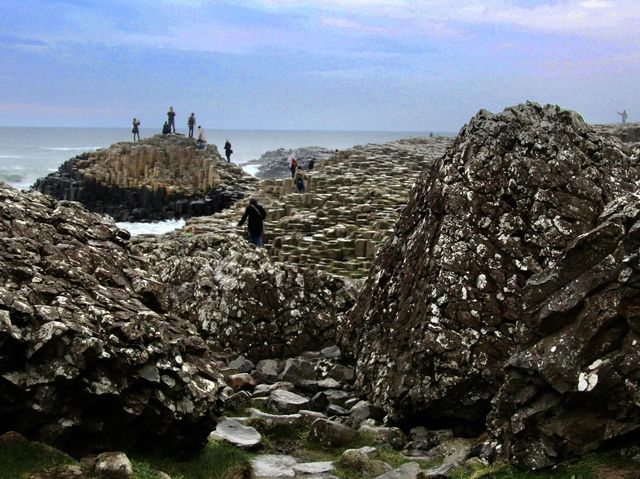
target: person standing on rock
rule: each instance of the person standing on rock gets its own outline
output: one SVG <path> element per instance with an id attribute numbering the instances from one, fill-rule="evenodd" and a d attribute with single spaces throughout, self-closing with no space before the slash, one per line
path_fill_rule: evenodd
<path id="1" fill-rule="evenodd" d="M 304 193 L 305 191 L 305 182 L 306 176 L 302 171 L 302 167 L 298 165 L 294 178 L 294 182 L 296 186 L 298 193 Z"/>
<path id="2" fill-rule="evenodd" d="M 132 121 L 133 129 L 132 127 L 133 139 L 134 143 L 136 140 L 136 136 L 138 141 L 140 140 L 139 131 L 139 129 L 140 121 L 138 120 L 134 117 Z"/>
<path id="3" fill-rule="evenodd" d="M 206 139 L 204 129 L 200 126 L 202 125 L 198 125 L 198 127 L 197 148 L 202 150 L 205 149 L 206 143 Z"/>
<path id="4" fill-rule="evenodd" d="M 167 113 L 169 127 L 171 128 L 171 132 L 175 133 L 175 118 L 176 114 L 174 111 L 172 105 Z"/>
<path id="5" fill-rule="evenodd" d="M 288 157 L 289 169 L 290 167 L 291 177 L 293 178 L 295 177 L 295 173 L 298 165 L 298 162 L 296 158 L 294 153 L 293 153 Z"/>
<path id="6" fill-rule="evenodd" d="M 618 116 L 619 114 L 621 117 L 621 121 L 623 124 L 626 123 L 627 117 L 628 119 L 628 114 L 625 109 L 623 112 L 618 112 Z"/>
<path id="7" fill-rule="evenodd" d="M 188 118 L 188 136 L 189 138 L 193 138 L 194 129 L 196 121 L 196 119 L 194 113 L 192 112 Z"/>
<path id="8" fill-rule="evenodd" d="M 224 148 L 226 157 L 228 162 L 230 162 L 230 158 L 232 153 L 233 153 L 232 147 L 229 141 L 227 139 L 224 146 Z"/>
<path id="9" fill-rule="evenodd" d="M 264 229 L 264 220 L 267 214 L 265 209 L 259 204 L 255 198 L 251 198 L 247 207 L 238 225 L 240 228 L 248 218 L 248 238 L 249 242 L 259 247 L 263 247 L 264 245 L 263 237 Z"/>

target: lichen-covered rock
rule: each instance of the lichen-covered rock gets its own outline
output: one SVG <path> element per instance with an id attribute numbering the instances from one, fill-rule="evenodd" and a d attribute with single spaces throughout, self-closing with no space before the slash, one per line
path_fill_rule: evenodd
<path id="1" fill-rule="evenodd" d="M 444 156 L 419 178 L 392 236 L 378 255 L 359 300 L 340 329 L 341 346 L 357 358 L 357 387 L 368 394 L 369 400 L 385 407 L 394 421 L 418 419 L 439 427 L 444 420 L 458 432 L 482 432 L 492 399 L 501 383 L 502 367 L 514 349 L 518 328 L 524 336 L 533 332 L 521 321 L 521 290 L 529 278 L 552 264 L 575 237 L 590 230 L 608 202 L 623 192 L 633 190 L 638 179 L 636 164 L 626 155 L 618 141 L 599 136 L 577 114 L 556 107 L 526 103 L 495 115 L 481 110 L 462 131 Z"/>
<path id="2" fill-rule="evenodd" d="M 640 282 L 640 194 L 625 195 L 609 204 L 595 228 L 575 239 L 557 262 L 529 279 L 523 291 L 524 323 L 537 334 L 526 338 L 522 348 L 509 359 L 506 380 L 495 400 L 489 423 L 494 434 L 504 442 L 506 452 L 514 463 L 527 468 L 547 467 L 568 457 L 585 454 L 640 428 L 640 328 L 639 324 L 640 298 L 638 286 Z"/>
<path id="3" fill-rule="evenodd" d="M 189 236 L 179 232 L 159 238 L 137 238 L 136 251 L 147 258 L 159 280 L 168 285 L 165 296 L 169 309 L 197 326 L 201 334 L 216 346 L 229 349 L 253 359 L 293 356 L 306 350 L 335 344 L 336 324 L 355 302 L 356 290 L 347 280 L 324 273 L 301 269 L 293 265 L 273 262 L 264 249 L 256 248 L 244 239 L 227 233 L 206 233 Z M 253 371 L 259 377 L 259 371 Z"/>
<path id="4" fill-rule="evenodd" d="M 118 221 L 139 221 L 208 215 L 229 207 L 244 196 L 247 190 L 255 186 L 256 180 L 242 171 L 240 167 L 222 160 L 215 145 L 208 145 L 205 150 L 197 150 L 195 140 L 178 135 L 157 135 L 138 142 L 121 142 L 104 149 L 82 154 L 65 162 L 57 171 L 37 181 L 33 188 L 58 199 L 78 201 L 92 211 L 108 214 Z"/>
<path id="5" fill-rule="evenodd" d="M 219 393 L 225 385 L 204 342 L 198 335 L 195 327 L 164 312 L 163 285 L 147 276 L 144 262 L 130 253 L 127 242 L 128 234 L 109 221 L 84 209 L 77 203 L 56 201 L 39 193 L 21 193 L 0 182 L 0 423 L 3 432 L 12 429 L 56 446 L 68 452 L 81 453 L 88 450 L 123 449 L 146 446 L 167 451 L 192 450 L 203 445 L 215 422 Z"/>

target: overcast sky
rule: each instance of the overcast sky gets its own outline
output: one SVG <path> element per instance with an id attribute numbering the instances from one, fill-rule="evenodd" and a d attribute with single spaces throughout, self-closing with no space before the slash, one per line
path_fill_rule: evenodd
<path id="1" fill-rule="evenodd" d="M 210 129 L 288 129 L 456 131 L 482 107 L 494 111 L 528 100 L 556 104 L 579 111 L 589 122 L 616 122 L 618 110 L 627 109 L 631 121 L 640 121 L 640 0 L 115 0 L 0 0 L 0 126 L 128 126 L 133 116 L 140 118 L 144 127 L 161 125 L 171 104 L 176 109 L 179 128 L 192 111 Z"/>

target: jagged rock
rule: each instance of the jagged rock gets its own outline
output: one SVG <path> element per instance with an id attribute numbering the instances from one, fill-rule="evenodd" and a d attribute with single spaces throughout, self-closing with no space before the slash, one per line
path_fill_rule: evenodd
<path id="1" fill-rule="evenodd" d="M 349 415 L 349 411 L 342 407 L 332 404 L 328 406 L 326 410 L 326 414 L 330 416 L 347 416 Z"/>
<path id="2" fill-rule="evenodd" d="M 250 416 L 250 422 L 266 434 L 284 426 L 289 427 L 297 427 L 302 425 L 305 421 L 300 413 L 292 414 L 269 414 L 253 408 L 249 410 Z"/>
<path id="3" fill-rule="evenodd" d="M 481 110 L 462 131 L 444 156 L 419 178 L 392 236 L 379 253 L 357 303 L 340 329 L 340 346 L 357 358 L 357 385 L 375 405 L 384 406 L 392 421 L 408 421 L 425 417 L 437 424 L 449 421 L 458 433 L 482 433 L 491 401 L 501 383 L 503 364 L 515 350 L 518 322 L 521 317 L 521 291 L 528 279 L 554 262 L 573 239 L 591 229 L 608 201 L 635 188 L 638 178 L 637 165 L 621 150 L 619 142 L 599 136 L 575 113 L 552 106 L 543 107 L 530 103 L 510 108 L 497 115 Z"/>
<path id="4" fill-rule="evenodd" d="M 547 467 L 566 458 L 587 453 L 638 431 L 640 427 L 640 360 L 638 316 L 640 269 L 640 194 L 624 194 L 608 205 L 594 228 L 573 240 L 560 259 L 528 280 L 523 291 L 523 322 L 529 330 L 537 331 L 536 335 L 523 335 L 521 348 L 509 360 L 505 382 L 496 398 L 489 422 L 492 432 L 504 444 L 507 454 L 515 464 L 529 469 Z"/>
<path id="5" fill-rule="evenodd" d="M 277 383 L 281 369 L 280 364 L 277 360 L 269 359 L 261 359 L 257 364 L 255 369 L 252 373 L 256 380 L 260 382 L 273 383 Z"/>
<path id="6" fill-rule="evenodd" d="M 93 473 L 100 479 L 131 479 L 133 476 L 133 467 L 128 457 L 123 452 L 104 452 L 97 456 L 93 465 Z"/>
<path id="7" fill-rule="evenodd" d="M 349 412 L 351 425 L 356 428 L 361 425 L 363 421 L 370 418 L 376 420 L 382 420 L 385 415 L 384 410 L 378 407 L 372 405 L 366 401 L 358 401 L 355 405 L 351 407 Z"/>
<path id="8" fill-rule="evenodd" d="M 273 263 L 264 249 L 255 247 L 242 238 L 225 233 L 205 233 L 187 236 L 181 231 L 159 237 L 136 238 L 135 251 L 146 258 L 153 267 L 153 271 L 167 286 L 165 299 L 171 311 L 197 326 L 200 333 L 211 344 L 221 349 L 230 349 L 251 359 L 293 356 L 311 347 L 335 343 L 335 325 L 353 304 L 355 290 L 346 280 L 323 273 L 306 270 L 282 263 Z M 276 370 L 262 371 L 266 363 L 258 363 L 252 374 L 259 382 L 276 380 L 273 376 Z"/>
<path id="9" fill-rule="evenodd" d="M 114 144 L 108 148 L 82 154 L 64 163 L 58 171 L 38 180 L 32 188 L 59 199 L 77 201 L 85 205 L 89 210 L 108 214 L 118 221 L 138 221 L 209 215 L 228 207 L 245 196 L 246 192 L 256 184 L 256 180 L 243 172 L 241 168 L 222 160 L 215 145 L 210 145 L 203 151 L 196 150 L 194 140 L 177 135 L 167 136 L 158 135 L 135 143 L 125 142 Z"/>
<path id="10" fill-rule="evenodd" d="M 363 433 L 373 441 L 373 444 L 387 444 L 396 449 L 402 449 L 407 443 L 407 438 L 403 432 L 399 428 L 393 427 L 371 426 L 363 425 L 358 428 L 358 432 Z"/>
<path id="11" fill-rule="evenodd" d="M 252 427 L 243 425 L 238 421 L 234 419 L 222 418 L 216 427 L 215 431 L 211 433 L 210 437 L 222 440 L 240 448 L 251 449 L 260 445 L 262 440 L 261 434 Z"/>
<path id="12" fill-rule="evenodd" d="M 226 378 L 227 385 L 235 391 L 245 390 L 249 390 L 253 389 L 256 385 L 256 381 L 250 374 L 246 373 L 239 373 L 231 375 Z"/>
<path id="13" fill-rule="evenodd" d="M 310 401 L 309 406 L 312 410 L 322 412 L 326 411 L 330 404 L 329 400 L 325 393 L 326 392 L 318 392 L 312 397 Z"/>
<path id="14" fill-rule="evenodd" d="M 327 378 L 316 382 L 318 388 L 325 389 L 336 389 L 340 388 L 341 384 L 339 382 L 332 378 Z"/>
<path id="15" fill-rule="evenodd" d="M 290 358 L 285 361 L 284 369 L 279 377 L 280 380 L 293 383 L 295 385 L 299 385 L 304 381 L 312 381 L 316 379 L 316 375 L 315 370 L 312 364 L 306 360 L 294 358 Z"/>
<path id="16" fill-rule="evenodd" d="M 268 408 L 280 413 L 292 414 L 298 412 L 298 411 L 307 407 L 309 403 L 308 399 L 295 393 L 279 389 L 271 392 L 267 405 Z"/>
<path id="17" fill-rule="evenodd" d="M 341 358 L 342 354 L 342 353 L 339 347 L 334 345 L 335 346 L 330 346 L 321 350 L 320 353 L 321 356 L 326 359 L 334 359 L 336 360 Z"/>
<path id="18" fill-rule="evenodd" d="M 224 407 L 225 411 L 240 411 L 246 408 L 251 404 L 252 396 L 249 392 L 245 391 L 238 391 L 237 393 L 233 394 L 227 398 L 224 402 Z"/>
<path id="19" fill-rule="evenodd" d="M 255 369 L 256 367 L 252 361 L 246 359 L 244 356 L 239 356 L 234 360 L 229 363 L 229 367 L 236 369 L 242 373 L 249 373 Z"/>
<path id="20" fill-rule="evenodd" d="M 593 125 L 595 130 L 602 134 L 616 137 L 625 143 L 629 143 L 640 142 L 640 123 L 626 123 L 624 124 Z"/>
<path id="21" fill-rule="evenodd" d="M 253 397 L 256 398 L 269 396 L 272 392 L 278 389 L 289 391 L 293 391 L 294 387 L 293 383 L 285 382 L 276 382 L 272 384 L 258 384 L 255 388 L 252 394 Z"/>
<path id="22" fill-rule="evenodd" d="M 328 373 L 329 377 L 341 383 L 349 383 L 353 382 L 355 378 L 355 374 L 354 369 L 350 367 L 337 364 Z"/>
<path id="23" fill-rule="evenodd" d="M 409 462 L 404 464 L 403 464 L 397 468 L 376 477 L 375 479 L 421 479 L 423 476 L 419 464 L 414 462 Z"/>
<path id="24" fill-rule="evenodd" d="M 80 456 L 90 448 L 123 449 L 152 447 L 161 452 L 192 451 L 202 446 L 214 425 L 224 382 L 205 343 L 192 325 L 166 312 L 163 284 L 152 279 L 146 272 L 147 265 L 129 251 L 128 234 L 103 217 L 89 212 L 76 203 L 56 201 L 39 193 L 22 193 L 0 183 L 0 389 L 3 405 L 0 409 L 0 423 L 4 431 L 12 429 Z"/>
<path id="25" fill-rule="evenodd" d="M 298 163 L 304 170 L 308 170 L 309 162 L 314 158 L 316 167 L 320 161 L 327 159 L 334 155 L 334 151 L 321 147 L 305 147 L 294 149 L 281 149 L 265 152 L 259 159 L 251 163 L 257 163 L 259 166 L 255 177 L 262 178 L 288 178 L 291 176 L 288 162 L 288 158 L 292 153 L 295 154 Z"/>
<path id="26" fill-rule="evenodd" d="M 318 443 L 324 447 L 342 447 L 347 446 L 355 441 L 358 436 L 355 430 L 347 426 L 337 422 L 324 419 L 317 419 L 312 424 L 309 436 L 310 440 Z"/>

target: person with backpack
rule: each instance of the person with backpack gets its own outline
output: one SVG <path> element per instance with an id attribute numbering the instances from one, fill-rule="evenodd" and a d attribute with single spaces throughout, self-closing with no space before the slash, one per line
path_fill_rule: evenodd
<path id="1" fill-rule="evenodd" d="M 133 135 L 133 139 L 134 143 L 136 140 L 136 136 L 138 141 L 140 140 L 139 132 L 139 128 L 140 122 L 137 118 L 133 118 L 132 123 L 133 126 L 132 131 Z"/>
<path id="2" fill-rule="evenodd" d="M 248 218 L 248 241 L 258 247 L 264 247 L 264 242 L 263 238 L 264 230 L 264 220 L 267 214 L 266 210 L 259 204 L 255 198 L 251 198 L 247 207 L 238 225 L 240 228 Z"/>
<path id="3" fill-rule="evenodd" d="M 224 145 L 225 155 L 227 159 L 228 162 L 230 162 L 230 157 L 233 152 L 232 147 L 232 146 L 228 140 L 227 139 Z"/>
<path id="4" fill-rule="evenodd" d="M 298 165 L 294 178 L 294 182 L 296 186 L 298 193 L 304 193 L 305 191 L 305 182 L 306 176 L 302 171 L 302 167 Z"/>
<path id="5" fill-rule="evenodd" d="M 172 105 L 167 113 L 168 118 L 168 122 L 167 122 L 170 128 L 172 133 L 175 133 L 175 118 L 176 114 L 174 111 Z"/>
<path id="6" fill-rule="evenodd" d="M 288 157 L 289 167 L 290 167 L 291 177 L 293 178 L 295 177 L 295 173 L 298 166 L 298 162 L 296 158 L 294 153 L 293 153 Z"/>
<path id="7" fill-rule="evenodd" d="M 193 138 L 194 128 L 196 121 L 196 119 L 194 113 L 192 112 L 190 116 L 188 118 L 188 136 L 189 138 Z"/>

